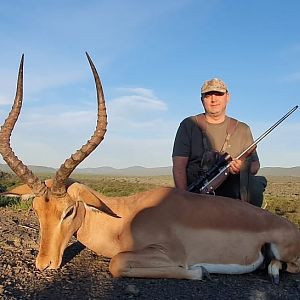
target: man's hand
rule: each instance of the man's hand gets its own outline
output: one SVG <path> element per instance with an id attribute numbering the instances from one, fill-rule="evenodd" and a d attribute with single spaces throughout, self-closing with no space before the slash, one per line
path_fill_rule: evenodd
<path id="1" fill-rule="evenodd" d="M 239 174 L 242 166 L 243 161 L 239 159 L 233 159 L 230 163 L 229 170 L 231 174 Z"/>

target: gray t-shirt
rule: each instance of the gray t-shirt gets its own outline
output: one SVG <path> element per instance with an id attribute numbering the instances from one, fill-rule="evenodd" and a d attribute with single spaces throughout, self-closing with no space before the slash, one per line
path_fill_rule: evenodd
<path id="1" fill-rule="evenodd" d="M 227 144 L 226 149 L 222 149 L 227 135 L 227 130 L 229 119 L 227 116 L 224 122 L 217 124 L 206 123 L 206 127 L 204 132 L 197 124 L 195 116 L 193 116 L 185 119 L 181 122 L 176 135 L 174 143 L 172 156 L 188 157 L 187 174 L 188 185 L 192 183 L 200 177 L 198 176 L 203 176 L 203 172 L 213 165 L 217 156 L 212 158 L 212 159 L 207 165 L 207 150 L 219 152 L 222 150 L 230 154 L 234 158 L 236 157 L 252 143 L 253 139 L 251 131 L 248 125 L 239 121 Z M 239 176 L 231 176 L 231 180 L 226 180 L 226 185 L 232 184 L 232 180 L 236 181 L 236 190 L 238 189 L 237 184 L 239 184 Z M 254 151 L 248 159 L 248 161 L 258 161 L 258 156 Z M 228 195 L 231 196 L 239 197 L 236 195 Z M 202 159 L 204 155 L 206 159 Z"/>

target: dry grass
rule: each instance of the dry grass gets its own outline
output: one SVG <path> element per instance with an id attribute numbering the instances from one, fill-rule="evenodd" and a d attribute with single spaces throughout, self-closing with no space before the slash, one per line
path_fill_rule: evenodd
<path id="1" fill-rule="evenodd" d="M 125 196 L 130 195 L 152 189 L 159 186 L 173 186 L 173 181 L 171 176 L 165 176 L 143 177 L 115 177 L 88 175 L 76 175 L 71 177 L 87 185 L 97 191 L 107 196 Z"/>
<path id="2" fill-rule="evenodd" d="M 286 217 L 300 228 L 300 178 L 296 177 L 268 177 L 268 185 L 265 194 L 265 199 L 264 204 L 268 210 L 282 216 Z"/>
<path id="3" fill-rule="evenodd" d="M 101 193 L 108 196 L 125 196 L 152 189 L 159 186 L 174 186 L 172 176 L 137 177 L 113 177 L 89 175 L 75 175 L 73 178 L 87 185 Z M 300 228 L 300 177 L 275 177 L 268 177 L 268 185 L 265 194 L 265 203 L 266 209 L 279 215 L 286 217 L 294 223 Z M 10 206 L 17 209 L 27 209 L 30 207 L 30 203 L 22 201 L 10 200 L 5 197 L 0 199 L 0 206 Z M 16 184 L 16 177 L 9 178 L 5 177 L 5 181 L 0 181 L 0 186 L 5 187 L 9 187 Z M 44 179 L 51 176 L 44 174 L 40 177 Z"/>

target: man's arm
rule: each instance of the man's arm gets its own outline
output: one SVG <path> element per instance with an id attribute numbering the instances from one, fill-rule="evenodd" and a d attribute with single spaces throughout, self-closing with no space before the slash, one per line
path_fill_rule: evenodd
<path id="1" fill-rule="evenodd" d="M 186 169 L 188 162 L 188 157 L 176 156 L 174 156 L 173 159 L 173 176 L 175 187 L 180 189 L 185 190 L 187 189 L 187 176 Z"/>

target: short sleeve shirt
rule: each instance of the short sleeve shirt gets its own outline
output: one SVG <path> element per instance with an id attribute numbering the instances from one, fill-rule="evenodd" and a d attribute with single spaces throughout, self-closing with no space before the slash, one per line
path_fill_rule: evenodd
<path id="1" fill-rule="evenodd" d="M 208 146 L 209 150 L 213 150 L 219 152 L 223 147 L 227 133 L 227 125 L 229 121 L 229 117 L 226 117 L 224 122 L 217 124 L 206 123 L 206 128 L 205 133 L 200 129 L 194 116 L 185 119 L 181 122 L 176 135 L 174 143 L 172 156 L 180 156 L 189 158 L 187 167 L 188 183 L 198 176 L 199 168 L 201 164 L 204 153 L 206 151 L 203 136 L 205 134 L 207 138 Z M 253 143 L 253 139 L 251 131 L 248 125 L 242 122 L 238 122 L 237 126 L 232 134 L 224 151 L 230 154 L 232 158 L 236 157 L 249 146 Z M 254 151 L 249 158 L 250 161 L 258 161 L 258 156 Z"/>

